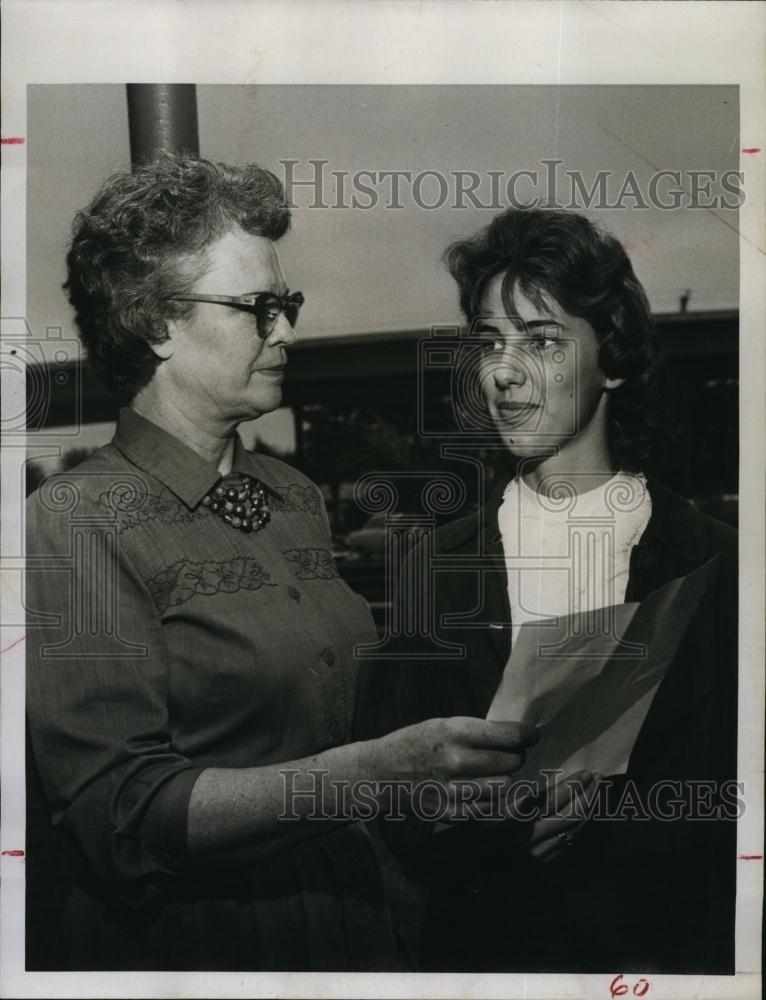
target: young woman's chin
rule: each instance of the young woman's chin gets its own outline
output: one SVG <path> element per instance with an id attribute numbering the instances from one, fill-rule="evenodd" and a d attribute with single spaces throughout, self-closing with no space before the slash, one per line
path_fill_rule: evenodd
<path id="1" fill-rule="evenodd" d="M 543 442 L 537 435 L 510 434 L 506 432 L 500 435 L 509 452 L 516 458 L 545 460 L 558 452 L 558 448 L 556 442 Z"/>

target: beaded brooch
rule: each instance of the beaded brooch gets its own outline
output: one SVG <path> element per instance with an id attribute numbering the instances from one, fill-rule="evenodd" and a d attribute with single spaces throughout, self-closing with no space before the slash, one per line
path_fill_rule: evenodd
<path id="1" fill-rule="evenodd" d="M 246 532 L 261 530 L 270 518 L 269 506 L 263 486 L 257 479 L 246 474 L 235 474 L 227 476 L 207 493 L 201 502 L 210 512 L 219 516 L 234 528 Z"/>

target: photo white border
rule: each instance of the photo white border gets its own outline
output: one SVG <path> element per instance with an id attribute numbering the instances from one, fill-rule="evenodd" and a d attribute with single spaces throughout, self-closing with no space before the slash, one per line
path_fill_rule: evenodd
<path id="1" fill-rule="evenodd" d="M 762 40 L 766 35 L 766 6 L 761 2 L 656 2 L 492 0 L 389 0 L 162 0 L 5 0 L 2 5 L 2 137 L 26 136 L 26 84 L 126 82 L 408 84 L 739 84 L 742 148 L 762 148 L 762 154 L 741 154 L 746 200 L 740 211 L 740 250 L 741 392 L 740 534 L 741 570 L 739 769 L 747 784 L 747 812 L 738 827 L 738 855 L 763 855 L 764 540 L 766 260 L 764 253 L 766 77 Z M 608 998 L 611 975 L 399 975 L 248 973 L 73 973 L 24 971 L 24 859 L 10 854 L 0 856 L 0 994 L 6 997 L 441 997 Z M 2 681 L 0 721 L 2 732 L 2 824 L 0 851 L 12 851 L 24 844 L 24 633 L 18 593 L 21 513 L 24 447 L 3 447 L 0 457 L 3 484 L 1 621 Z M 738 862 L 737 974 L 731 977 L 650 975 L 649 1000 L 682 997 L 741 1000 L 759 996 L 763 860 Z M 2 146 L 2 316 L 26 315 L 26 148 L 19 142 Z M 24 375 L 3 370 L 3 418 L 23 410 Z"/>

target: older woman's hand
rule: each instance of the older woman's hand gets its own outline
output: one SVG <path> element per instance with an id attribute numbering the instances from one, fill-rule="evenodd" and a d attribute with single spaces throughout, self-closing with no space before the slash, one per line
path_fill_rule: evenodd
<path id="1" fill-rule="evenodd" d="M 527 723 L 495 721 L 471 717 L 451 717 L 430 719 L 393 732 L 375 741 L 378 766 L 375 770 L 389 779 L 418 781 L 428 779 L 446 781 L 508 775 L 519 769 L 524 762 L 526 748 L 537 743 L 539 738 L 537 727 Z"/>
<path id="2" fill-rule="evenodd" d="M 538 742 L 538 729 L 532 724 L 464 717 L 431 719 L 396 731 L 366 744 L 370 756 L 367 768 L 383 785 L 387 782 L 405 783 L 410 794 L 416 793 L 424 818 L 466 818 L 472 807 L 491 800 L 511 783 L 510 776 L 523 765 L 527 748 Z"/>

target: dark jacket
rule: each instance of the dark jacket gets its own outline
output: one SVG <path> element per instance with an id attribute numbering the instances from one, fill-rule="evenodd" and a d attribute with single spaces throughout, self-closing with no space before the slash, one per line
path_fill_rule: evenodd
<path id="1" fill-rule="evenodd" d="M 734 956 L 735 822 L 649 819 L 591 821 L 560 860 L 544 865 L 533 861 L 504 827 L 475 821 L 434 836 L 402 856 L 409 874 L 430 886 L 433 899 L 424 925 L 422 967 L 449 970 L 601 971 L 732 972 Z M 736 778 L 737 662 L 737 532 L 705 515 L 656 482 L 649 482 L 653 516 L 631 555 L 627 600 L 640 600 L 661 584 L 686 574 L 717 554 L 716 572 L 657 693 L 632 752 L 627 775 L 614 780 L 611 792 L 619 801 L 628 780 L 643 798 L 658 781 L 682 781 L 682 796 L 700 796 L 720 807 L 722 784 Z M 497 518 L 505 483 L 501 483 L 482 509 L 437 531 L 433 540 L 433 597 L 437 637 L 466 647 L 462 659 L 418 659 L 429 640 L 399 642 L 396 652 L 411 654 L 411 659 L 377 663 L 367 670 L 358 711 L 358 735 L 380 733 L 430 717 L 485 716 L 510 653 L 511 637 L 507 582 Z M 725 788 L 727 816 L 736 814 L 735 789 Z"/>

